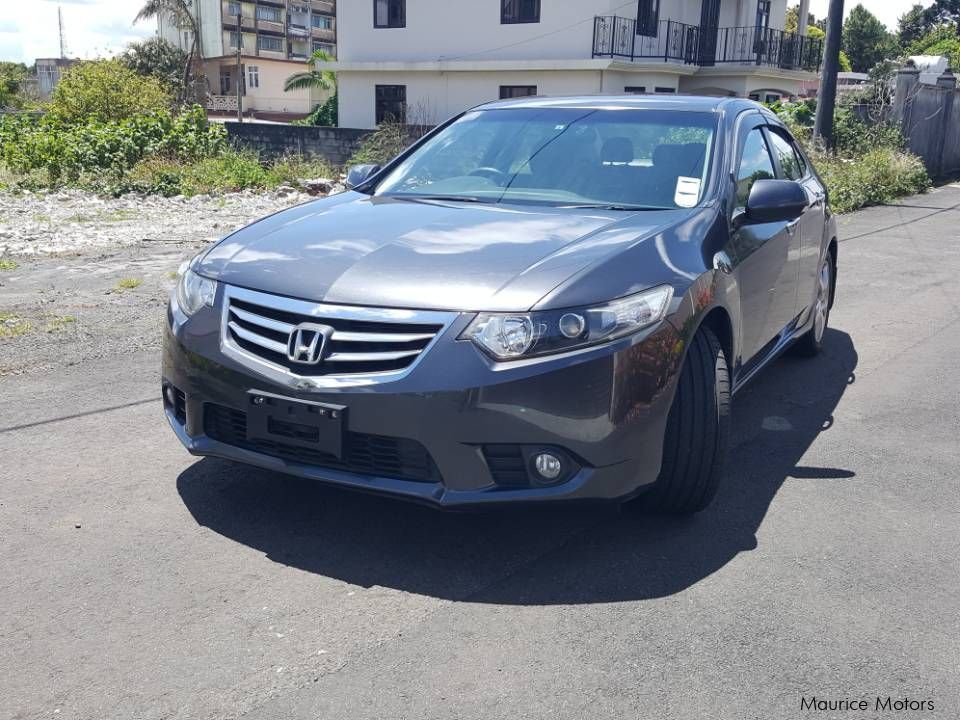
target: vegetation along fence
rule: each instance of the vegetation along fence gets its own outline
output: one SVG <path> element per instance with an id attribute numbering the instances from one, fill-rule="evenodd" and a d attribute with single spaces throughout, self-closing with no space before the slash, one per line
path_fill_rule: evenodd
<path id="1" fill-rule="evenodd" d="M 957 87 L 956 78 L 949 69 L 939 77 L 936 85 L 919 83 L 919 72 L 916 68 L 907 66 L 897 73 L 896 88 L 892 111 L 892 119 L 899 124 L 906 139 L 908 149 L 922 159 L 931 177 L 941 178 L 960 174 L 960 91 Z"/>

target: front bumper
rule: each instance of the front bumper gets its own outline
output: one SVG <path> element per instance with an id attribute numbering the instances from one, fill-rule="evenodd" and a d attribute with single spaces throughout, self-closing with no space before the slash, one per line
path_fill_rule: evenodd
<path id="1" fill-rule="evenodd" d="M 204 309 L 187 321 L 173 304 L 168 312 L 163 355 L 163 380 L 182 394 L 177 404 L 165 403 L 167 417 L 174 432 L 191 454 L 224 458 L 259 467 L 360 490 L 392 495 L 444 507 L 466 507 L 501 503 L 575 500 L 622 500 L 633 496 L 655 480 L 659 472 L 664 430 L 684 349 L 678 334 L 669 321 L 612 344 L 574 354 L 514 363 L 494 363 L 468 342 L 454 340 L 473 316 L 465 315 L 456 321 L 409 375 L 395 381 L 356 387 L 300 389 L 276 383 L 221 352 L 218 309 Z M 414 479 L 390 472 L 358 472 L 348 464 L 316 462 L 274 447 L 253 446 L 212 436 L 210 420 L 214 412 L 238 412 L 249 406 L 251 390 L 347 407 L 345 432 L 355 437 L 396 439 L 424 448 L 432 469 L 428 476 Z M 495 468 L 491 448 L 519 447 L 526 459 L 533 449 L 555 449 L 573 468 L 555 484 L 505 482 Z"/>

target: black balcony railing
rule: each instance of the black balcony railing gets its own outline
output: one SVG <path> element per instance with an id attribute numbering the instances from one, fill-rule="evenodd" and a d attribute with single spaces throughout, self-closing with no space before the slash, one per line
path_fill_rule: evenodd
<path id="1" fill-rule="evenodd" d="M 711 28 L 691 25 L 670 20 L 658 22 L 656 36 L 636 35 L 636 20 L 631 18 L 599 16 L 595 18 L 593 46 L 593 56 L 629 60 L 652 60 L 673 61 L 705 66 L 727 63 L 762 65 L 794 70 L 819 71 L 822 52 L 822 40 L 764 27 L 739 27 Z"/>

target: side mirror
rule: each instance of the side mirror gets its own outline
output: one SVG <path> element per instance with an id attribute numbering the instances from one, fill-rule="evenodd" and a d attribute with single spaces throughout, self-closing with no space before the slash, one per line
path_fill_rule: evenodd
<path id="1" fill-rule="evenodd" d="M 362 164 L 351 166 L 348 171 L 345 185 L 349 189 L 361 184 L 380 171 L 381 166 L 374 164 Z"/>
<path id="2" fill-rule="evenodd" d="M 791 221 L 800 216 L 809 203 L 806 192 L 800 184 L 791 180 L 761 179 L 754 182 L 748 197 L 745 216 L 746 223 L 765 223 Z"/>

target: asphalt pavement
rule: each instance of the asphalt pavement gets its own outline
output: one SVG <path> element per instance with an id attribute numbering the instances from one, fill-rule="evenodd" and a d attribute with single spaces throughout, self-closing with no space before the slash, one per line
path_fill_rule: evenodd
<path id="1" fill-rule="evenodd" d="M 730 470 L 714 506 L 691 520 L 660 519 L 586 508 L 530 509 L 456 515 L 338 490 L 225 462 L 188 456 L 167 428 L 159 400 L 159 353 L 133 352 L 0 380 L 0 718 L 244 718 L 248 719 L 711 718 L 891 717 L 960 718 L 960 321 L 960 187 L 946 186 L 931 193 L 842 217 L 838 298 L 820 359 L 784 357 L 736 397 Z M 936 709 L 847 713 L 803 710 L 801 700 L 810 699 L 925 700 Z"/>

